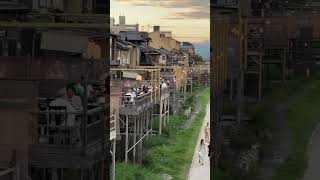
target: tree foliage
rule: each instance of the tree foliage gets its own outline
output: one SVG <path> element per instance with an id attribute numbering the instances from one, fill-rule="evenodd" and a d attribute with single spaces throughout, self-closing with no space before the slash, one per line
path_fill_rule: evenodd
<path id="1" fill-rule="evenodd" d="M 194 59 L 195 63 L 200 63 L 204 62 L 204 61 L 201 55 L 197 54 L 194 56 Z"/>

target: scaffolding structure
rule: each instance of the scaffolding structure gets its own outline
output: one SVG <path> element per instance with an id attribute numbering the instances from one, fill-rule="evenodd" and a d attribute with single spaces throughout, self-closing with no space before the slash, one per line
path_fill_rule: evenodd
<path id="1" fill-rule="evenodd" d="M 160 69 L 160 77 L 168 81 L 169 81 L 170 93 L 170 101 L 172 113 L 176 112 L 181 106 L 181 105 L 185 103 L 187 96 L 187 83 L 190 86 L 191 81 L 190 76 L 188 80 L 188 74 L 189 68 L 180 66 L 139 66 L 134 68 L 151 69 Z M 174 79 L 173 81 L 171 80 Z"/>
<path id="2" fill-rule="evenodd" d="M 132 154 L 131 158 L 134 163 L 138 162 L 142 163 L 143 152 L 142 147 L 143 139 L 155 133 L 154 129 L 153 120 L 154 117 L 159 117 L 158 135 L 162 133 L 162 129 L 169 121 L 169 104 L 170 92 L 169 87 L 160 89 L 160 70 L 155 68 L 151 69 L 124 69 L 112 68 L 111 71 L 112 77 L 112 81 L 119 84 L 123 90 L 133 88 L 138 85 L 150 84 L 154 89 L 149 93 L 138 96 L 133 99 L 132 97 L 126 95 L 126 93 L 122 93 L 120 101 L 120 128 L 120 135 L 124 136 L 124 157 L 126 163 L 130 160 L 129 154 Z M 132 76 L 130 80 L 125 80 L 124 73 L 129 72 L 128 76 Z M 136 80 L 136 76 L 140 76 L 141 75 L 143 79 Z"/>

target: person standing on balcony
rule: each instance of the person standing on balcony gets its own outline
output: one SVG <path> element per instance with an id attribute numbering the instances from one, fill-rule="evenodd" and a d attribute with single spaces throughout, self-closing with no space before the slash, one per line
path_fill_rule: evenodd
<path id="1" fill-rule="evenodd" d="M 67 89 L 67 94 L 66 98 L 68 102 L 70 102 L 72 106 L 73 106 L 76 111 L 82 111 L 83 109 L 83 107 L 81 99 L 79 96 L 75 95 L 75 90 L 74 86 L 68 86 Z"/>
<path id="2" fill-rule="evenodd" d="M 60 130 L 67 130 L 67 131 L 75 126 L 76 114 L 75 116 L 76 110 L 72 105 L 67 99 L 67 93 L 65 88 L 62 89 L 58 91 L 58 97 L 54 100 L 50 102 L 49 107 L 65 107 L 67 112 L 67 116 L 65 120 L 64 118 L 60 123 L 56 124 L 59 125 L 63 127 L 64 128 L 60 128 Z M 62 136 L 58 138 L 60 139 L 63 139 L 64 135 L 61 135 Z M 66 133 L 68 132 L 63 132 Z M 66 143 L 65 141 L 64 143 Z"/>
<path id="3" fill-rule="evenodd" d="M 66 98 L 67 100 L 75 110 L 75 111 L 80 112 L 84 111 L 83 110 L 83 107 L 82 102 L 80 97 L 75 95 L 75 90 L 74 86 L 68 86 L 67 89 L 67 93 Z M 81 143 L 80 140 L 80 122 L 77 122 L 74 120 L 73 126 L 69 126 L 71 127 L 70 131 L 71 137 L 71 141 L 73 142 L 75 141 L 80 144 Z"/>

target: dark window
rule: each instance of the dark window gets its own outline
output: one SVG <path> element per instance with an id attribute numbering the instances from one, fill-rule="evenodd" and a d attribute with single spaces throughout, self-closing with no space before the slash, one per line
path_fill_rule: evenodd
<path id="1" fill-rule="evenodd" d="M 16 56 L 17 48 L 17 43 L 15 39 L 11 39 L 9 40 L 8 41 L 8 56 Z"/>

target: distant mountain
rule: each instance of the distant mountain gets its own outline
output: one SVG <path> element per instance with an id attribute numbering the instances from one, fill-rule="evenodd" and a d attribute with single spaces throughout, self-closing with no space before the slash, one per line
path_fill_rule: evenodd
<path id="1" fill-rule="evenodd" d="M 210 55 L 210 42 L 208 41 L 204 41 L 206 42 L 195 43 L 193 44 L 195 48 L 196 54 L 200 54 L 203 58 L 205 60 L 209 60 L 210 58 L 209 59 Z"/>

